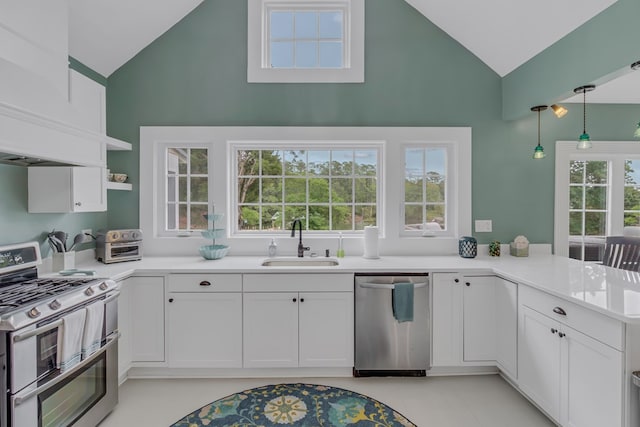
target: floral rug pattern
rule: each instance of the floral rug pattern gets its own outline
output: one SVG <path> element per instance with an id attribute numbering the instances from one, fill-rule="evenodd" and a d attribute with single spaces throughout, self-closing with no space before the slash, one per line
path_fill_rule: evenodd
<path id="1" fill-rule="evenodd" d="M 175 423 L 170 427 L 260 427 L 279 426 L 316 427 L 323 426 L 340 427 L 344 426 L 365 427 L 418 427 L 402 415 L 382 403 L 363 395 L 343 389 L 321 385 L 301 384 L 277 384 L 251 389 L 217 400 L 197 410 Z"/>

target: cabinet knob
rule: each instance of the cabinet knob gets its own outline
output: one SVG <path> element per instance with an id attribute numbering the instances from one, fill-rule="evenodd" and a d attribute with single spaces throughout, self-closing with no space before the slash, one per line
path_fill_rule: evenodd
<path id="1" fill-rule="evenodd" d="M 553 328 L 551 328 L 551 333 L 554 334 L 558 332 L 557 329 Z"/>
<path id="2" fill-rule="evenodd" d="M 293 300 L 292 300 L 294 303 L 297 302 L 297 298 L 293 298 Z"/>
<path id="3" fill-rule="evenodd" d="M 80 206 L 83 204 L 80 202 L 75 202 L 75 206 Z"/>
<path id="4" fill-rule="evenodd" d="M 459 279 L 457 278 L 455 279 L 454 280 L 455 283 L 459 283 Z"/>
<path id="5" fill-rule="evenodd" d="M 304 302 L 304 298 L 300 298 L 300 301 L 301 303 Z"/>
<path id="6" fill-rule="evenodd" d="M 206 281 L 201 281 L 199 284 L 199 285 L 204 287 L 209 286 L 211 286 L 211 283 L 210 282 L 205 280 Z"/>
<path id="7" fill-rule="evenodd" d="M 565 310 L 560 307 L 554 307 L 553 310 L 554 313 L 561 315 L 566 316 L 566 314 Z"/>
<path id="8" fill-rule="evenodd" d="M 470 282 L 465 282 L 466 287 L 467 286 L 470 286 Z"/>
<path id="9" fill-rule="evenodd" d="M 175 300 L 172 298 L 171 297 L 168 301 L 170 302 L 168 303 L 171 303 Z"/>
<path id="10" fill-rule="evenodd" d="M 561 332 L 558 333 L 560 334 L 558 334 L 560 338 L 562 338 L 566 336 L 566 334 Z"/>

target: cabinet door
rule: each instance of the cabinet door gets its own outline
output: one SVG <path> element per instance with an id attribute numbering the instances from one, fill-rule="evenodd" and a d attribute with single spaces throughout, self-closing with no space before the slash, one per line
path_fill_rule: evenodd
<path id="1" fill-rule="evenodd" d="M 243 366 L 247 368 L 260 367 L 298 367 L 298 293 L 286 293 L 245 293 L 243 297 Z"/>
<path id="2" fill-rule="evenodd" d="M 517 379 L 517 284 L 503 279 L 496 279 L 495 285 L 496 323 L 496 362 L 501 370 L 513 379 Z"/>
<path id="3" fill-rule="evenodd" d="M 131 331 L 132 357 L 132 362 L 164 362 L 164 277 L 131 277 L 126 283 L 130 285 L 131 299 L 131 317 L 132 327 Z"/>
<path id="4" fill-rule="evenodd" d="M 492 276 L 480 277 L 463 277 L 464 282 L 463 291 L 463 347 L 464 361 L 495 361 L 496 340 L 495 336 L 496 326 L 495 299 L 495 284 L 496 278 Z"/>
<path id="5" fill-rule="evenodd" d="M 90 212 L 105 211 L 107 207 L 106 196 L 106 182 L 105 169 L 101 168 L 78 167 L 74 167 L 72 175 L 72 210 L 75 212 Z"/>
<path id="6" fill-rule="evenodd" d="M 432 366 L 455 366 L 462 364 L 462 334 L 463 330 L 462 321 L 462 283 L 461 276 L 455 273 L 434 273 L 432 284 L 432 311 L 433 315 L 432 338 L 433 345 L 432 350 Z"/>
<path id="7" fill-rule="evenodd" d="M 132 361 L 132 343 L 131 336 L 132 332 L 131 311 L 131 287 L 130 278 L 119 283 L 120 287 L 120 294 L 118 300 L 118 329 L 120 333 L 120 337 L 118 341 L 118 372 L 119 380 L 123 381 L 126 377 Z"/>
<path id="8" fill-rule="evenodd" d="M 551 416 L 555 419 L 559 420 L 560 380 L 560 368 L 561 364 L 560 341 L 557 322 L 521 304 L 519 318 L 518 384 L 522 391 Z"/>
<path id="9" fill-rule="evenodd" d="M 74 70 L 69 69 L 69 101 L 73 108 L 74 115 L 73 120 L 74 124 L 82 128 L 101 134 L 105 134 L 105 87 L 91 79 Z"/>
<path id="10" fill-rule="evenodd" d="M 167 307 L 168 313 L 167 333 L 168 345 L 168 362 L 171 367 L 242 367 L 242 293 L 170 293 Z"/>
<path id="11" fill-rule="evenodd" d="M 621 426 L 623 409 L 622 397 L 623 385 L 623 360 L 622 353 L 590 337 L 568 327 L 563 327 L 561 340 L 563 353 L 561 399 L 561 422 L 562 426 L 580 427 Z"/>
<path id="12" fill-rule="evenodd" d="M 299 294 L 299 367 L 353 367 L 354 333 L 353 329 L 354 321 L 353 293 L 349 292 L 310 292 Z"/>

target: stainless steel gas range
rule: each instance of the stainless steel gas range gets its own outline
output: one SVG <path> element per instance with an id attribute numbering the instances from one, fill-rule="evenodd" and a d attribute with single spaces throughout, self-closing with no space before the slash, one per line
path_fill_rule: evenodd
<path id="1" fill-rule="evenodd" d="M 36 266 L 42 262 L 37 241 L 22 244 L 0 247 L 0 385 L 6 394 L 0 397 L 0 427 L 94 427 L 114 408 L 118 399 L 117 368 L 118 351 L 117 302 L 119 291 L 114 281 L 90 277 L 38 278 Z M 69 363 L 61 363 L 61 355 L 67 355 L 78 343 L 72 340 L 76 336 L 80 337 L 83 351 Z M 90 329 L 95 339 L 90 351 L 84 351 L 84 338 Z M 92 316 L 82 316 L 91 310 Z"/>

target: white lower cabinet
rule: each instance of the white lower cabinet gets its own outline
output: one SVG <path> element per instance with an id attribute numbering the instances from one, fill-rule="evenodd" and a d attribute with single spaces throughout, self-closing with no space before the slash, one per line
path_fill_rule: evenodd
<path id="1" fill-rule="evenodd" d="M 298 293 L 268 293 L 244 293 L 243 337 L 244 347 L 244 367 L 254 368 L 263 367 L 293 367 L 298 366 Z"/>
<path id="2" fill-rule="evenodd" d="M 347 274 L 309 275 L 303 274 L 277 274 L 273 275 L 244 275 L 243 325 L 243 366 L 249 368 L 316 367 L 353 367 L 353 324 L 353 275 Z"/>
<path id="3" fill-rule="evenodd" d="M 527 289 L 519 304 L 519 341 L 518 382 L 520 389 L 551 417 L 563 426 L 584 427 L 621 426 L 623 410 L 623 352 L 569 326 L 576 319 L 580 319 L 587 333 L 592 329 L 611 338 L 611 343 L 619 342 L 618 331 L 615 324 L 602 317 L 602 324 L 592 318 L 595 313 L 589 313 L 589 320 L 579 318 L 584 313 L 578 308 L 565 309 L 568 303 L 549 301 L 549 310 L 543 306 L 547 301 L 534 299 L 538 291 Z M 552 308 L 560 308 L 565 314 L 548 315 L 541 313 L 553 312 Z M 529 299 L 526 295 L 532 295 L 533 299 Z M 548 300 L 554 297 L 544 296 Z"/>
<path id="4" fill-rule="evenodd" d="M 242 368 L 242 276 L 238 274 L 171 274 L 168 279 L 167 316 L 167 359 L 169 367 L 206 368 Z"/>
<path id="5" fill-rule="evenodd" d="M 514 380 L 517 379 L 517 350 L 518 284 L 497 277 L 495 284 L 495 318 L 496 322 L 495 343 L 495 348 L 496 364 L 503 372 Z"/>
<path id="6" fill-rule="evenodd" d="M 131 366 L 132 358 L 132 343 L 131 336 L 132 332 L 131 311 L 131 287 L 130 283 L 128 279 L 118 282 L 120 293 L 118 300 L 118 328 L 120 335 L 118 342 L 118 376 L 120 381 L 126 380 L 127 372 Z"/>
<path id="7" fill-rule="evenodd" d="M 432 283 L 432 308 L 433 318 L 432 339 L 433 345 L 431 365 L 435 367 L 446 367 L 472 365 L 478 366 L 495 364 L 496 356 L 496 323 L 495 276 L 463 276 L 457 273 L 434 273 Z"/>
<path id="8" fill-rule="evenodd" d="M 130 298 L 131 330 L 131 354 L 132 362 L 163 362 L 165 358 L 165 333 L 164 329 L 165 321 L 164 302 L 165 298 L 164 277 L 131 277 L 125 281 L 125 286 L 129 286 Z"/>

